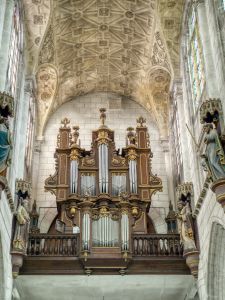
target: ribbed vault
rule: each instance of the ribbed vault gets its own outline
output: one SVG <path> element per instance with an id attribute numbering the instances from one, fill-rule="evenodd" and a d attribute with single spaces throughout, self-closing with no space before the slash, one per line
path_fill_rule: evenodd
<path id="1" fill-rule="evenodd" d="M 171 10 L 171 4 L 179 16 L 182 0 L 166 5 L 163 1 L 149 0 L 60 0 L 49 2 L 45 0 L 33 0 L 29 7 L 28 0 L 23 0 L 27 10 L 27 26 L 31 70 L 35 70 L 37 85 L 37 94 L 39 123 L 38 136 L 42 135 L 48 116 L 63 103 L 79 95 L 94 92 L 112 92 L 124 97 L 131 97 L 151 112 L 159 128 L 162 137 L 166 137 L 168 133 L 167 119 L 168 113 L 168 96 L 169 88 L 173 74 L 173 67 L 165 38 L 163 32 L 160 19 L 164 18 L 163 13 L 159 14 L 163 7 Z M 32 17 L 32 10 L 35 14 Z"/>

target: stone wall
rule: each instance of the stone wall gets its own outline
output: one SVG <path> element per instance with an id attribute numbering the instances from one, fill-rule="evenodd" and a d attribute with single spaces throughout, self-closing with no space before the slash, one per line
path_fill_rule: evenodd
<path id="1" fill-rule="evenodd" d="M 89 94 L 85 96 L 79 97 L 61 106 L 50 118 L 46 127 L 44 136 L 44 140 L 41 145 L 38 170 L 33 173 L 38 174 L 38 180 L 36 188 L 36 197 L 39 207 L 56 207 L 55 196 L 48 193 L 44 192 L 44 181 L 49 175 L 54 173 L 55 167 L 54 154 L 56 146 L 57 135 L 61 120 L 65 117 L 70 118 L 72 126 L 76 125 L 80 125 L 80 134 L 81 146 L 90 149 L 91 137 L 92 130 L 98 128 L 100 124 L 99 117 L 99 108 L 103 107 L 107 108 L 107 117 L 106 122 L 107 126 L 115 131 L 115 138 L 116 148 L 120 148 L 125 146 L 126 128 L 130 126 L 136 127 L 136 118 L 141 115 L 145 117 L 147 121 L 147 125 L 149 129 L 151 146 L 154 155 L 152 163 L 153 173 L 158 175 L 163 181 L 163 192 L 157 193 L 154 197 L 152 204 L 152 218 L 156 225 L 156 231 L 162 233 L 166 231 L 165 223 L 164 219 L 168 209 L 168 193 L 166 169 L 165 156 L 160 141 L 159 132 L 152 120 L 149 113 L 143 109 L 140 105 L 133 101 L 124 99 L 120 102 L 116 96 L 112 94 L 100 93 L 98 94 Z M 46 209 L 40 208 L 40 222 L 42 231 L 46 231 L 55 215 L 55 209 L 47 208 Z M 116 101 L 116 106 L 112 104 Z M 117 107 L 114 110 L 112 107 Z M 35 183 L 32 187 L 35 188 Z"/>
<path id="2" fill-rule="evenodd" d="M 185 47 L 187 46 L 186 21 L 190 12 L 191 1 L 187 1 L 184 16 L 183 30 L 182 51 L 183 54 L 181 66 L 181 76 L 183 80 L 182 89 L 181 107 L 178 112 L 181 118 L 188 126 L 193 135 L 195 142 L 188 131 L 181 133 L 186 136 L 185 148 L 187 152 L 183 153 L 184 165 L 184 181 L 189 182 L 193 182 L 194 188 L 194 207 L 197 205 L 203 186 L 206 176 L 202 169 L 200 156 L 203 150 L 196 147 L 195 140 L 198 145 L 201 140 L 201 135 L 202 125 L 200 124 L 199 107 L 195 113 L 193 110 L 193 104 L 190 91 L 189 76 L 187 68 L 187 58 L 185 55 Z M 206 84 L 202 99 L 202 101 L 210 97 L 215 98 L 219 97 L 222 101 L 224 112 L 225 110 L 224 93 L 225 84 L 223 56 L 217 20 L 217 14 L 214 5 L 216 1 L 209 0 L 205 1 L 196 1 L 196 9 L 198 17 L 200 37 L 202 42 L 205 67 L 205 74 Z M 214 264 L 213 260 L 209 262 L 210 246 L 213 240 L 212 233 L 213 224 L 219 224 L 225 229 L 225 217 L 223 209 L 216 201 L 215 195 L 209 187 L 206 192 L 206 195 L 201 206 L 197 212 L 197 219 L 200 250 L 199 279 L 198 277 L 199 296 L 201 300 L 223 299 L 211 296 L 208 292 L 208 288 L 211 283 L 209 282 L 213 275 L 208 273 L 213 270 L 209 268 L 209 264 Z M 224 274 L 220 274 L 221 278 L 224 278 Z"/>

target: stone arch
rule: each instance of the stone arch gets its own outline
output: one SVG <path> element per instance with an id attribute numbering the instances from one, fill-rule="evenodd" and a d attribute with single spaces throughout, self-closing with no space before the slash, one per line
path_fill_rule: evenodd
<path id="1" fill-rule="evenodd" d="M 221 300 L 225 299 L 225 288 L 224 284 L 225 276 L 225 253 L 224 249 L 225 241 L 225 228 L 221 225 L 215 222 L 212 225 L 210 241 L 210 244 L 208 260 L 208 269 L 207 288 L 208 300 Z"/>
<path id="2" fill-rule="evenodd" d="M 2 242 L 1 233 L 0 234 L 0 299 L 4 299 L 4 269 L 3 254 Z"/>

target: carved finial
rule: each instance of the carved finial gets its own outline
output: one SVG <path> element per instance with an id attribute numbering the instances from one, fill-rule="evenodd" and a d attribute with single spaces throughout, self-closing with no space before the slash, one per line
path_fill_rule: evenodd
<path id="1" fill-rule="evenodd" d="M 73 134 L 74 142 L 73 140 L 74 144 L 77 144 L 77 142 L 79 135 L 79 126 L 74 126 L 73 128 L 74 132 Z"/>
<path id="2" fill-rule="evenodd" d="M 138 119 L 137 117 L 137 121 L 138 127 L 145 127 L 144 123 L 146 123 L 146 119 L 143 117 L 141 115 Z"/>
<path id="3" fill-rule="evenodd" d="M 67 126 L 70 122 L 71 121 L 67 118 L 64 118 L 61 122 L 61 124 L 65 125 L 63 127 L 63 128 L 67 128 Z"/>
<path id="4" fill-rule="evenodd" d="M 127 129 L 128 133 L 127 131 L 127 137 L 130 143 L 130 144 L 134 144 L 135 146 L 136 140 L 134 129 L 133 127 L 128 127 Z"/>
<path id="5" fill-rule="evenodd" d="M 106 109 L 104 108 L 100 108 L 99 112 L 100 110 L 100 115 L 101 125 L 104 126 L 105 124 L 106 116 L 105 111 L 106 113 Z"/>

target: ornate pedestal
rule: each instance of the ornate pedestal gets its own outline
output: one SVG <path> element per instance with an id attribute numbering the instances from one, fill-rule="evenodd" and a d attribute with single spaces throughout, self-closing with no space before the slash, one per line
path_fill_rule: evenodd
<path id="1" fill-rule="evenodd" d="M 224 210 L 225 213 L 225 178 L 221 179 L 220 179 L 214 182 L 213 183 L 211 187 L 212 191 L 216 194 L 216 199 L 218 203 L 220 203 Z"/>
<path id="2" fill-rule="evenodd" d="M 17 251 L 13 251 L 11 252 L 12 258 L 12 273 L 14 280 L 19 275 L 19 271 L 23 263 L 24 253 L 22 252 Z"/>
<path id="3" fill-rule="evenodd" d="M 190 250 L 190 253 L 189 250 L 187 250 L 184 252 L 184 256 L 186 259 L 186 263 L 190 269 L 192 275 L 197 279 L 198 277 L 198 273 L 199 257 L 199 251 L 195 250 Z"/>

